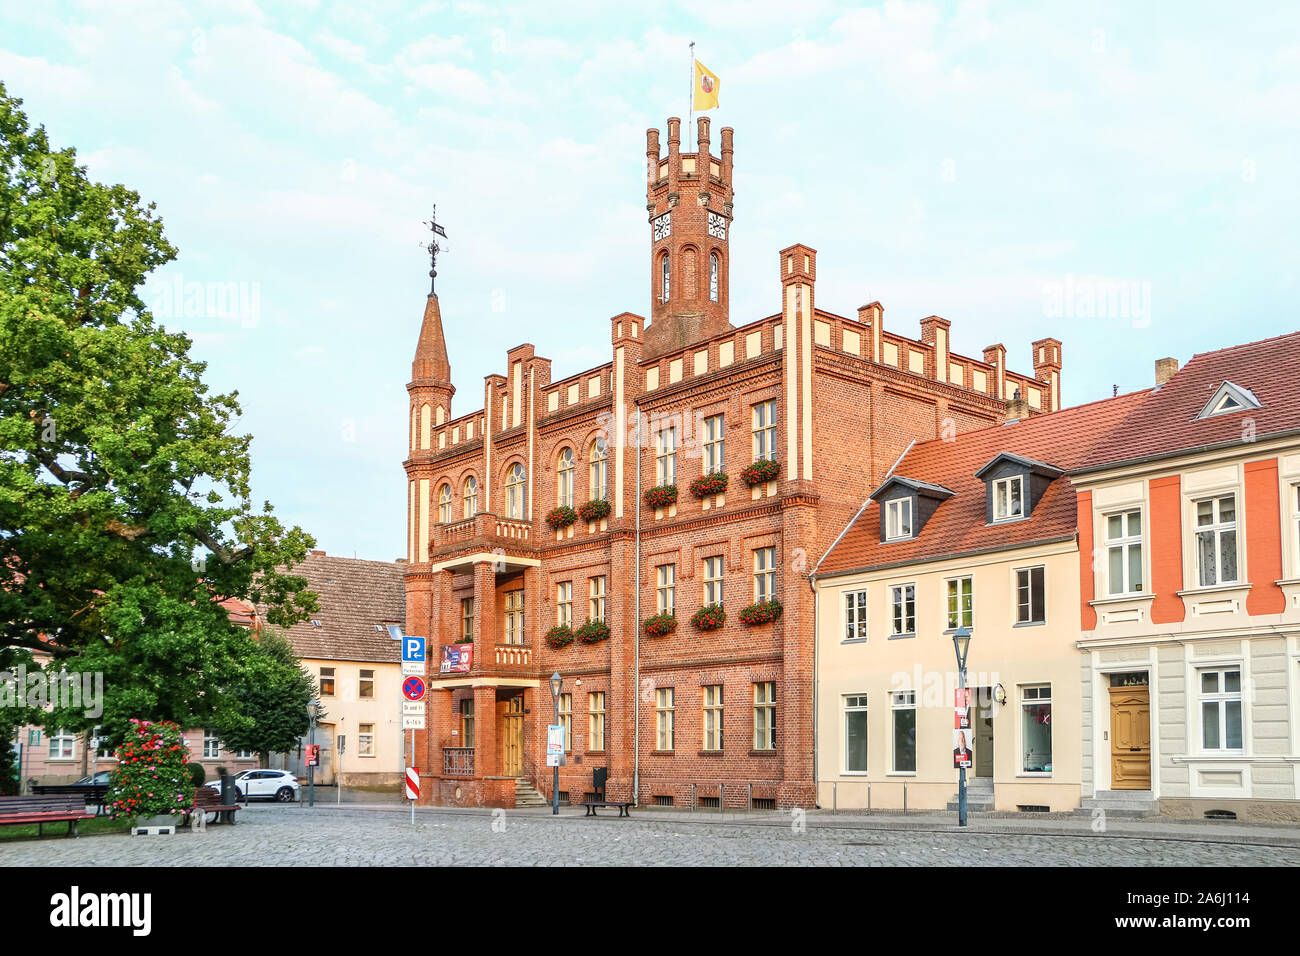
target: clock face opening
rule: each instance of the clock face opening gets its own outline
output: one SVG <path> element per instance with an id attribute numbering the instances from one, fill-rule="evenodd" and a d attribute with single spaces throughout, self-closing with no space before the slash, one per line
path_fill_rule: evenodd
<path id="1" fill-rule="evenodd" d="M 716 238 L 724 240 L 727 238 L 727 221 L 722 215 L 713 212 L 709 212 L 708 217 L 708 233 L 710 237 Z"/>
<path id="2" fill-rule="evenodd" d="M 653 229 L 653 237 L 654 241 L 658 241 L 662 239 L 667 238 L 671 235 L 671 226 L 670 213 L 665 213 L 652 219 Z"/>

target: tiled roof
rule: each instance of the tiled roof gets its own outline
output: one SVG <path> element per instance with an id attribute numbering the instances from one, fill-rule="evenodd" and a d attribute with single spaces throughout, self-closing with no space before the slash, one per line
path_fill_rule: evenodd
<path id="1" fill-rule="evenodd" d="M 1146 402 L 1120 427 L 1105 445 L 1096 447 L 1076 466 L 1081 469 L 1241 440 L 1248 432 L 1247 419 L 1252 427 L 1255 441 L 1269 434 L 1300 428 L 1300 332 L 1194 356 L 1172 379 L 1151 392 Z M 1197 420 L 1198 415 L 1225 380 L 1251 392 L 1263 406 Z"/>
<path id="2" fill-rule="evenodd" d="M 311 552 L 303 563 L 294 567 L 290 572 L 308 579 L 308 588 L 320 596 L 320 609 L 314 616 L 320 627 L 307 620 L 287 629 L 271 627 L 287 636 L 299 658 L 348 661 L 400 662 L 400 645 L 374 626 L 390 623 L 404 625 L 405 607 L 404 564 L 337 557 Z M 266 608 L 259 608 L 264 619 Z"/>
<path id="3" fill-rule="evenodd" d="M 915 538 L 902 541 L 880 542 L 880 505 L 871 502 L 822 561 L 816 573 L 821 576 L 1063 538 L 1074 534 L 1076 519 L 1075 494 L 1067 476 L 1054 479 L 1027 519 L 994 525 L 987 525 L 985 485 L 975 474 L 995 456 L 1005 452 L 1066 471 L 1087 458 L 1094 448 L 1107 443 L 1110 435 L 1151 393 L 1142 391 L 958 435 L 954 441 L 935 440 L 913 446 L 894 470 L 894 476 L 941 486 L 955 493 L 942 502 Z"/>

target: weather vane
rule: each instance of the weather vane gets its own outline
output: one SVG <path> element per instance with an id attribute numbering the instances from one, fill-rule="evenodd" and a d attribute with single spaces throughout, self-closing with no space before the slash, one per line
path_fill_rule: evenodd
<path id="1" fill-rule="evenodd" d="M 429 251 L 431 267 L 429 273 L 431 281 L 430 294 L 434 294 L 434 283 L 436 279 L 436 258 L 439 252 L 444 251 L 442 247 L 438 244 L 437 237 L 441 237 L 445 239 L 447 235 L 443 227 L 436 222 L 436 203 L 432 208 L 431 219 L 424 223 L 434 236 L 425 248 Z"/>

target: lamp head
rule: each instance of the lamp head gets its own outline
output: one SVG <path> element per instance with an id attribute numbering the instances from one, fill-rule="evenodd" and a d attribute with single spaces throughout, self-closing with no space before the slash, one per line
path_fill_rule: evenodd
<path id="1" fill-rule="evenodd" d="M 560 693 L 562 685 L 562 679 L 560 674 L 556 671 L 552 675 L 549 682 L 553 699 L 558 697 Z"/>
<path id="2" fill-rule="evenodd" d="M 958 663 L 959 670 L 965 668 L 971 640 L 971 633 L 968 627 L 962 626 L 957 629 L 953 636 L 953 641 Z"/>

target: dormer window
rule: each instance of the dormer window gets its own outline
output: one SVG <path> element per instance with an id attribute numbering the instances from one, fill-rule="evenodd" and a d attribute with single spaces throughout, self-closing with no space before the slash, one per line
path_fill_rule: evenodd
<path id="1" fill-rule="evenodd" d="M 912 534 L 912 508 L 913 500 L 909 498 L 902 498 L 886 502 L 886 540 L 894 540 L 910 538 Z"/>
<path id="2" fill-rule="evenodd" d="M 1014 520 L 1024 517 L 1023 475 L 1017 475 L 993 481 L 993 520 L 996 522 Z"/>
<path id="3" fill-rule="evenodd" d="M 1197 416 L 1198 420 L 1204 419 L 1220 415 L 1261 408 L 1262 404 L 1251 391 L 1226 380 L 1216 391 Z"/>

